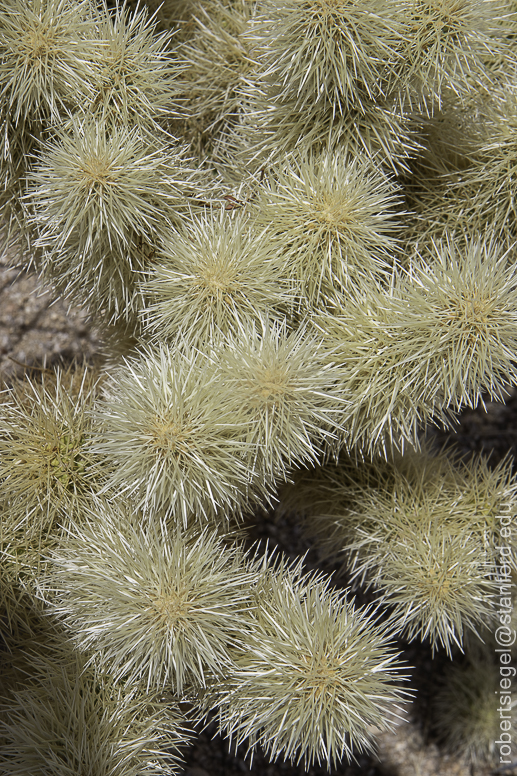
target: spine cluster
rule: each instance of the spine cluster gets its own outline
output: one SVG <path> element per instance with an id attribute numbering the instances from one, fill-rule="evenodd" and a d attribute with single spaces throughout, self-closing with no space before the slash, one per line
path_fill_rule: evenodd
<path id="1" fill-rule="evenodd" d="M 0 395 L 0 662 L 7 689 L 0 706 L 0 771 L 8 776 L 81 773 L 102 776 L 179 773 L 194 725 L 213 719 L 232 745 L 296 763 L 335 766 L 375 747 L 372 731 L 390 729 L 413 694 L 400 652 L 405 642 L 420 641 L 452 659 L 449 683 L 436 693 L 434 728 L 444 744 L 477 762 L 497 762 L 490 685 L 493 655 L 479 646 L 496 627 L 501 545 L 510 574 L 517 574 L 512 532 L 517 490 L 511 459 L 465 458 L 432 449 L 423 439 L 427 426 L 454 428 L 460 410 L 503 401 L 517 384 L 516 174 L 517 116 L 517 16 L 510 0 L 253 0 L 209 0 L 148 6 L 79 0 L 4 0 L 0 9 L 0 232 L 4 247 L 67 301 L 84 306 L 105 336 L 105 367 L 61 370 L 5 386 Z M 279 505 L 297 515 L 321 556 L 338 570 L 334 579 L 262 546 L 251 547 L 245 527 Z"/>

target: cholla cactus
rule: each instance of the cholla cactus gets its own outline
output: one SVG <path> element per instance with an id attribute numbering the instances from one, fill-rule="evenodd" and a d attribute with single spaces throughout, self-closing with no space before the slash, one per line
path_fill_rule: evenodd
<path id="1" fill-rule="evenodd" d="M 517 383 L 517 372 L 514 365 L 514 354 L 517 343 L 517 328 L 515 268 L 508 260 L 509 251 L 503 250 L 487 234 L 484 241 L 468 241 L 466 247 L 456 250 L 452 238 L 436 246 L 431 260 L 416 261 L 411 271 L 411 285 L 416 295 L 411 298 L 409 288 L 410 307 L 416 311 L 418 305 L 421 330 L 432 341 L 440 342 L 435 351 L 430 347 L 424 358 L 427 373 L 434 382 L 439 399 L 446 408 L 459 409 L 463 406 L 475 407 L 481 402 L 483 393 L 493 399 L 502 401 L 510 386 Z"/>
<path id="2" fill-rule="evenodd" d="M 255 575 L 246 569 L 244 553 L 237 547 L 230 547 L 214 530 L 180 529 L 156 518 L 148 523 L 131 508 L 112 507 L 99 503 L 89 523 L 75 528 L 66 541 L 53 555 L 54 572 L 43 585 L 45 598 L 50 599 L 53 610 L 70 630 L 72 638 L 81 650 L 96 650 L 92 661 L 130 688 L 137 682 L 146 689 L 162 690 L 167 688 L 182 695 L 186 685 L 204 686 L 207 672 L 223 676 L 232 664 L 231 648 L 242 641 L 247 626 L 244 614 L 252 603 L 251 585 Z"/>
<path id="3" fill-rule="evenodd" d="M 456 0 L 409 0 L 405 3 L 407 15 L 404 60 L 405 69 L 401 79 L 410 103 L 431 112 L 434 106 L 441 107 L 443 91 L 450 89 L 463 100 L 477 90 L 485 89 L 491 80 L 486 66 L 488 60 L 496 58 L 505 51 L 507 67 L 510 56 L 514 60 L 503 36 L 512 34 L 512 22 L 515 16 L 506 2 L 499 0 L 457 2 Z"/>
<path id="4" fill-rule="evenodd" d="M 87 503 L 89 498 L 99 487 L 100 474 L 95 468 L 95 458 L 87 448 L 92 428 L 91 412 L 99 385 L 99 376 L 86 368 L 82 373 L 58 370 L 55 375 L 43 375 L 41 381 L 31 380 L 20 381 L 3 393 L 0 409 L 0 478 L 4 500 L 11 524 L 24 530 L 27 540 L 37 543 L 39 532 L 55 527 L 57 522 L 77 517 Z"/>
<path id="5" fill-rule="evenodd" d="M 284 275 L 285 260 L 281 255 L 280 244 L 269 239 L 269 234 L 254 230 L 246 217 L 231 218 L 222 209 L 218 214 L 210 211 L 196 218 L 176 235 L 171 235 L 157 255 L 151 277 L 143 286 L 146 304 L 142 312 L 145 334 L 152 339 L 169 340 L 183 339 L 202 349 L 248 325 L 269 317 L 281 320 L 293 304 L 294 292 Z"/>
<path id="6" fill-rule="evenodd" d="M 243 420 L 235 417 L 228 403 L 228 396 L 219 383 L 215 369 L 207 359 L 187 347 L 185 352 L 161 346 L 157 351 L 147 350 L 137 359 L 127 362 L 126 368 L 118 372 L 105 398 L 97 407 L 98 424 L 92 449 L 104 457 L 109 486 L 123 496 L 134 495 L 143 508 L 168 507 L 173 509 L 178 520 L 187 525 L 193 513 L 203 521 L 217 513 L 223 520 L 227 511 L 237 510 L 246 506 L 252 494 L 249 490 L 254 476 L 244 461 L 249 446 L 244 437 Z M 265 486 L 254 481 L 260 496 Z"/>
<path id="7" fill-rule="evenodd" d="M 178 58 L 185 70 L 183 77 L 184 85 L 184 108 L 187 118 L 187 135 L 192 138 L 191 143 L 199 154 L 204 153 L 217 141 L 218 136 L 226 134 L 236 124 L 241 113 L 248 80 L 253 73 L 256 64 L 250 55 L 251 43 L 246 37 L 246 30 L 255 12 L 256 3 L 243 0 L 228 3 L 221 0 L 212 0 L 195 8 L 195 29 L 186 42 L 179 47 Z"/>
<path id="8" fill-rule="evenodd" d="M 251 205 L 255 220 L 255 228 L 267 227 L 269 239 L 282 245 L 282 254 L 286 262 L 286 273 L 300 297 L 300 307 L 319 308 L 332 301 L 336 293 L 345 292 L 363 279 L 367 282 L 371 275 L 379 275 L 391 266 L 396 247 L 397 210 L 400 206 L 400 193 L 393 182 L 367 162 L 356 158 L 351 159 L 338 150 L 332 153 L 309 154 L 306 158 L 288 157 L 282 164 L 272 167 L 262 185 L 257 187 Z"/>
<path id="9" fill-rule="evenodd" d="M 328 579 L 301 574 L 300 564 L 289 565 L 282 561 L 274 563 L 264 561 L 255 587 L 258 604 L 251 621 L 251 632 L 243 639 L 245 648 L 238 651 L 227 677 L 210 686 L 199 702 L 202 712 L 216 706 L 219 730 L 236 746 L 247 740 L 250 752 L 259 744 L 273 760 L 284 757 L 308 767 L 315 762 L 331 765 L 345 757 L 352 758 L 353 752 L 371 749 L 369 728 L 388 729 L 397 715 L 399 704 L 407 694 L 393 682 L 404 677 L 394 665 L 396 656 L 391 643 L 392 632 L 376 623 L 372 611 L 358 609 L 345 597 L 330 588 Z"/>
<path id="10" fill-rule="evenodd" d="M 73 2 L 69 0 L 7 0 L 2 6 L 0 18 L 0 173 L 2 224 L 2 239 L 19 249 L 31 240 L 20 205 L 26 186 L 24 178 L 31 165 L 31 158 L 37 142 L 48 123 L 61 121 L 93 94 L 93 79 L 96 48 L 90 33 L 95 24 L 93 6 L 88 0 Z M 35 261 L 34 248 L 26 254 L 31 262 Z M 23 238 L 23 245 L 19 246 L 20 234 Z"/>
<path id="11" fill-rule="evenodd" d="M 517 568 L 512 531 L 516 487 L 509 458 L 495 468 L 482 458 L 462 463 L 420 450 L 426 424 L 452 425 L 459 410 L 503 400 L 516 385 L 517 308 L 514 250 L 515 3 L 496 0 L 296 0 L 211 0 L 167 5 L 152 17 L 144 6 L 81 0 L 7 0 L 0 9 L 0 230 L 12 249 L 15 239 L 59 295 L 86 305 L 91 318 L 108 326 L 126 359 L 107 356 L 102 395 L 86 377 L 77 389 L 63 373 L 5 391 L 0 409 L 0 502 L 0 624 L 15 664 L 20 640 L 37 632 L 40 612 L 52 614 L 59 643 L 49 659 L 31 655 L 34 677 L 10 671 L 11 694 L 0 711 L 6 774 L 87 772 L 95 776 L 165 772 L 165 750 L 179 743 L 162 708 L 167 693 L 190 701 L 200 717 L 216 714 L 221 732 L 253 753 L 260 745 L 271 758 L 330 765 L 372 747 L 371 728 L 387 729 L 403 697 L 392 639 L 423 639 L 452 656 L 491 621 L 502 544 L 510 571 Z M 304 513 L 324 553 L 338 560 L 348 582 L 377 598 L 378 608 L 359 609 L 324 577 L 263 553 L 251 560 L 239 544 L 250 513 L 273 505 L 279 485 L 295 478 L 295 495 L 281 505 Z"/>
<path id="12" fill-rule="evenodd" d="M 64 0 L 7 0 L 3 5 L 0 27 L 0 48 L 2 64 L 0 79 L 0 91 L 3 109 L 15 124 L 34 121 L 55 120 L 67 115 L 92 93 L 93 63 L 95 58 L 94 45 L 91 32 L 94 21 L 92 4 L 87 0 L 76 2 Z"/>
<path id="13" fill-rule="evenodd" d="M 5 719 L 0 719 L 0 735 L 3 739 L 0 760 L 2 773 L 14 776 L 30 770 L 31 774 L 51 773 L 55 776 L 66 776 L 71 773 L 90 773 L 100 776 L 111 774 L 118 776 L 156 776 L 165 772 L 179 774 L 182 766 L 181 749 L 189 742 L 189 736 L 178 709 L 157 693 L 146 694 L 126 691 L 93 667 L 86 668 L 84 660 L 59 641 L 53 644 L 39 644 L 27 654 L 29 680 L 25 687 L 14 689 L 2 699 L 1 710 Z"/>
<path id="14" fill-rule="evenodd" d="M 97 35 L 98 49 L 92 99 L 83 108 L 86 114 L 93 113 L 109 125 L 137 126 L 157 134 L 178 111 L 177 101 L 180 93 L 180 79 L 182 70 L 177 61 L 170 56 L 172 34 L 168 30 L 158 35 L 155 31 L 155 19 L 149 16 L 148 9 L 137 5 L 135 11 L 131 14 L 125 5 L 118 7 L 111 14 L 106 4 L 99 15 Z"/>
<path id="15" fill-rule="evenodd" d="M 379 590 L 382 601 L 393 608 L 392 619 L 409 638 L 429 638 L 434 650 L 441 644 L 450 653 L 453 644 L 462 645 L 465 631 L 478 632 L 483 625 L 490 623 L 493 610 L 492 599 L 496 592 L 496 547 L 498 534 L 496 516 L 507 515 L 510 520 L 515 508 L 516 483 L 507 460 L 492 472 L 483 460 L 454 465 L 442 454 L 435 458 L 425 453 L 413 458 L 405 456 L 381 467 L 367 466 L 363 476 L 355 476 L 353 464 L 346 461 L 314 475 L 303 478 L 290 498 L 303 505 L 310 518 L 309 530 L 319 536 L 326 553 L 339 558 L 353 580 Z"/>
<path id="16" fill-rule="evenodd" d="M 300 0 L 287 7 L 272 0 L 263 4 L 251 32 L 257 43 L 266 81 L 271 84 L 277 99 L 283 101 L 293 98 L 297 108 L 314 111 L 314 103 L 324 103 L 343 114 L 358 108 L 362 112 L 373 103 L 406 98 L 412 104 L 431 108 L 436 103 L 440 104 L 442 90 L 447 87 L 462 95 L 486 84 L 485 59 L 504 47 L 504 29 L 511 33 L 510 13 L 506 4 L 498 0 L 458 2 L 454 0 L 390 2 L 369 1 L 360 5 L 352 0 L 333 2 L 325 0 L 308 5 Z"/>
<path id="17" fill-rule="evenodd" d="M 258 116 L 242 128 L 249 145 L 263 158 L 300 147 L 340 146 L 382 157 L 382 163 L 397 170 L 407 166 L 408 157 L 417 151 L 416 124 L 407 123 L 408 112 L 416 113 L 415 108 L 429 114 L 441 104 L 443 91 L 451 90 L 463 99 L 490 82 L 485 62 L 504 53 L 514 61 L 503 31 L 512 34 L 512 16 L 504 3 L 472 1 L 461 3 L 451 0 L 436 2 L 372 2 L 358 4 L 354 1 L 305 3 L 300 0 L 287 6 L 272 0 L 261 4 L 248 34 L 257 46 L 252 52 L 259 62 L 255 86 L 249 85 L 250 111 Z"/>
<path id="18" fill-rule="evenodd" d="M 392 448 L 404 449 L 405 444 L 417 445 L 419 429 L 435 415 L 446 421 L 439 402 L 430 390 L 429 376 L 422 354 L 432 346 L 423 330 L 407 325 L 413 318 L 420 322 L 418 302 L 411 306 L 407 288 L 401 279 L 393 274 L 393 283 L 387 288 L 378 281 L 363 283 L 349 295 L 342 294 L 342 304 L 333 312 L 322 311 L 315 316 L 315 326 L 322 337 L 327 351 L 323 361 L 334 365 L 339 373 L 343 399 L 347 402 L 344 421 L 347 429 L 347 443 L 350 449 L 356 448 L 368 454 L 380 453 L 386 456 Z"/>
<path id="19" fill-rule="evenodd" d="M 174 31 L 176 39 L 184 40 L 190 38 L 193 32 L 194 22 L 192 16 L 198 9 L 198 5 L 196 0 L 150 0 L 146 4 L 152 14 L 155 21 L 157 30 L 162 30 L 167 32 Z M 134 0 L 130 5 L 138 7 L 140 0 Z"/>
<path id="20" fill-rule="evenodd" d="M 247 109 L 233 132 L 222 139 L 213 153 L 217 163 L 233 183 L 240 179 L 243 164 L 253 173 L 265 168 L 271 163 L 281 163 L 284 155 L 294 152 L 303 153 L 345 150 L 352 156 L 367 156 L 377 165 L 397 174 L 409 170 L 409 160 L 423 149 L 416 136 L 421 124 L 414 117 L 397 110 L 390 104 L 372 102 L 343 116 L 338 113 L 330 106 L 320 105 L 315 113 L 297 108 L 294 98 L 282 103 L 266 96 L 258 83 L 251 82 L 247 95 Z"/>
<path id="21" fill-rule="evenodd" d="M 383 99 L 391 94 L 400 54 L 397 50 L 397 38 L 402 38 L 404 26 L 401 3 L 372 1 L 359 5 L 355 1 L 331 2 L 325 0 L 309 5 L 299 0 L 287 6 L 274 1 L 261 3 L 260 11 L 250 32 L 256 42 L 261 62 L 265 68 L 264 79 L 271 84 L 279 101 L 295 100 L 294 109 L 314 111 L 315 103 L 330 105 L 335 111 L 344 113 L 352 108 Z"/>
<path id="22" fill-rule="evenodd" d="M 471 228 L 476 228 L 480 231 L 493 230 L 499 239 L 505 239 L 510 243 L 515 240 L 516 228 L 516 212 L 513 194 L 516 173 L 513 160 L 517 141 L 515 126 L 515 119 L 517 115 L 517 101 L 514 82 L 509 79 L 494 92 L 484 111 L 484 132 L 471 156 L 471 163 L 463 172 L 461 176 L 449 175 L 450 192 L 448 199 L 456 200 L 453 211 L 460 219 L 471 222 Z M 491 171 L 490 177 L 482 174 L 487 168 Z"/>
<path id="23" fill-rule="evenodd" d="M 344 402 L 336 389 L 336 372 L 328 365 L 324 365 L 320 355 L 322 347 L 320 338 L 309 335 L 303 327 L 289 334 L 285 325 L 269 324 L 263 320 L 262 326 L 244 328 L 211 357 L 216 361 L 221 393 L 225 394 L 227 407 L 241 426 L 246 445 L 245 458 L 254 480 L 275 482 L 285 478 L 294 467 L 314 462 L 321 458 L 326 447 L 345 433 L 340 425 Z"/>
<path id="24" fill-rule="evenodd" d="M 0 534 L 0 636 L 2 644 L 2 651 L 8 652 L 14 644 L 25 637 L 33 637 L 35 622 L 44 610 L 43 604 L 35 602 L 34 594 L 44 566 L 42 556 L 56 546 L 55 536 L 50 536 L 49 532 L 41 536 L 36 547 L 32 538 L 27 532 L 13 525 L 9 518 L 9 513 L 4 504 Z"/>
<path id="25" fill-rule="evenodd" d="M 39 161 L 31 173 L 31 184 L 27 195 L 33 223 L 38 232 L 37 246 L 43 251 L 43 271 L 65 295 L 90 304 L 111 321 L 134 316 L 139 306 L 136 280 L 148 267 L 159 237 L 181 219 L 181 211 L 186 211 L 185 182 L 191 174 L 186 166 L 178 143 L 160 138 L 151 147 L 149 139 L 138 127 L 112 126 L 103 120 L 76 119 L 70 131 L 61 128 L 43 147 Z M 156 202 L 162 202 L 162 208 L 157 211 Z"/>
<path id="26" fill-rule="evenodd" d="M 34 601 L 34 593 L 45 568 L 49 552 L 55 548 L 69 523 L 81 518 L 94 493 L 100 488 L 101 478 L 95 458 L 87 448 L 93 420 L 89 414 L 93 406 L 100 379 L 92 370 L 57 370 L 55 375 L 43 374 L 40 381 L 32 380 L 18 381 L 0 396 L 0 478 L 2 492 L 2 519 L 0 525 L 0 630 L 8 645 L 17 634 L 31 631 L 35 612 L 42 607 Z"/>
<path id="27" fill-rule="evenodd" d="M 386 455 L 391 446 L 402 450 L 405 443 L 418 444 L 419 427 L 433 420 L 448 422 L 452 412 L 466 405 L 474 407 L 481 403 L 483 392 L 500 401 L 517 380 L 513 360 L 516 333 L 514 266 L 508 264 L 506 252 L 491 240 L 484 243 L 466 241 L 456 250 L 452 238 L 435 247 L 430 260 L 416 259 L 407 271 L 393 272 L 391 285 L 362 284 L 352 299 L 342 296 L 341 307 L 333 314 L 322 312 L 314 319 L 318 330 L 327 337 L 328 361 L 339 365 L 344 395 L 350 404 L 343 421 L 349 425 L 349 445 L 360 448 L 369 454 L 381 452 Z"/>
<path id="28" fill-rule="evenodd" d="M 479 648 L 468 655 L 464 663 L 450 665 L 433 700 L 433 718 L 436 731 L 442 738 L 449 749 L 459 754 L 475 765 L 480 764 L 497 762 L 496 742 L 500 734 L 500 715 L 498 708 L 500 700 L 494 688 L 498 687 L 501 676 L 497 666 L 492 661 L 492 654 Z M 504 716 L 514 724 L 515 713 L 509 706 Z M 512 671 L 504 671 L 510 676 Z"/>

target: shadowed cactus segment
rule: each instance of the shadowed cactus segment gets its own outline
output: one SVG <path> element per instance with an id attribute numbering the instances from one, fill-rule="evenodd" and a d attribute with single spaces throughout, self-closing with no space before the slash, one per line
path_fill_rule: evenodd
<path id="1" fill-rule="evenodd" d="M 302 476 L 296 486 L 286 493 L 286 503 L 305 511 L 308 533 L 314 537 L 325 554 L 338 561 L 351 582 L 377 591 L 378 600 L 391 607 L 391 621 L 410 639 L 428 639 L 434 650 L 442 645 L 450 655 L 454 644 L 462 648 L 467 632 L 481 633 L 483 626 L 490 626 L 495 613 L 497 545 L 504 542 L 497 517 L 503 515 L 510 521 L 514 512 L 517 485 L 508 459 L 492 470 L 483 458 L 466 462 L 455 462 L 442 453 L 435 456 L 426 451 L 395 457 L 381 465 L 366 463 L 358 468 L 344 457 L 337 465 L 325 467 Z M 516 565 L 514 548 L 508 562 Z"/>
<path id="2" fill-rule="evenodd" d="M 51 528 L 57 520 L 62 521 L 77 515 L 84 508 L 90 494 L 99 487 L 99 474 L 96 470 L 96 459 L 89 449 L 92 426 L 91 412 L 100 386 L 100 377 L 88 371 L 76 372 L 59 370 L 55 375 L 43 375 L 41 380 L 18 382 L 2 396 L 3 401 L 0 407 L 0 477 L 3 495 L 9 506 L 9 513 L 17 515 L 20 525 L 27 524 L 30 535 L 38 527 Z"/>
<path id="3" fill-rule="evenodd" d="M 2 697 L 3 718 L 0 722 L 0 733 L 3 742 L 0 763 L 4 773 L 14 776 L 29 768 L 33 774 L 51 773 L 57 776 L 67 776 L 70 772 L 100 776 L 156 776 L 165 772 L 180 775 L 183 765 L 182 749 L 189 743 L 190 734 L 177 706 L 168 698 L 155 692 L 145 694 L 134 689 L 125 690 L 93 666 L 88 667 L 82 657 L 73 653 L 66 641 L 59 642 L 54 635 L 54 644 L 33 642 L 25 658 L 26 687 L 17 687 Z"/>

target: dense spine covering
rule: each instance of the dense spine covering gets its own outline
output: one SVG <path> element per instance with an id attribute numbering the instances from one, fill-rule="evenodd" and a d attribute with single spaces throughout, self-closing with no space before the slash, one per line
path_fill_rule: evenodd
<path id="1" fill-rule="evenodd" d="M 301 573 L 301 565 L 268 559 L 260 562 L 254 588 L 257 604 L 249 613 L 250 631 L 243 635 L 242 644 L 235 652 L 235 662 L 222 680 L 215 679 L 199 697 L 200 715 L 217 706 L 218 727 L 236 747 L 245 741 L 251 753 L 259 745 L 274 760 L 282 757 L 308 767 L 316 762 L 330 766 L 352 755 L 352 745 L 356 751 L 369 750 L 372 746 L 370 728 L 389 729 L 400 711 L 400 703 L 409 696 L 396 682 L 404 678 L 392 644 L 393 631 L 375 621 L 375 613 L 368 609 L 359 610 L 344 596 L 330 587 L 328 578 Z"/>
<path id="2" fill-rule="evenodd" d="M 334 765 L 372 747 L 371 728 L 386 729 L 405 696 L 393 639 L 423 640 L 452 657 L 493 621 L 498 545 L 505 539 L 496 517 L 514 520 L 516 487 L 509 458 L 494 468 L 483 457 L 461 462 L 426 448 L 423 431 L 431 424 L 453 425 L 461 409 L 503 400 L 517 383 L 514 355 L 517 343 L 514 185 L 516 30 L 514 4 L 491 0 L 258 0 L 205 0 L 204 5 L 168 3 L 153 16 L 145 6 L 78 0 L 5 0 L 0 11 L 0 227 L 11 252 L 14 244 L 59 295 L 87 306 L 94 323 L 129 345 L 117 366 L 108 360 L 106 380 L 60 372 L 11 387 L 0 395 L 1 569 L 0 624 L 15 665 L 42 612 L 51 616 L 57 640 L 50 658 L 32 653 L 32 677 L 9 673 L 10 695 L 0 710 L 1 766 L 8 775 L 83 772 L 96 776 L 162 773 L 187 739 L 174 704 L 187 698 L 197 719 L 213 714 L 230 742 L 298 763 Z M 281 498 L 283 508 L 300 511 L 321 551 L 336 560 L 349 586 L 376 598 L 377 608 L 361 608 L 325 577 L 267 552 L 251 557 L 245 549 L 245 519 Z M 485 684 L 469 685 L 477 663 L 474 653 L 462 676 L 468 690 L 458 706 L 469 720 L 451 728 L 450 746 L 468 746 L 472 761 L 494 755 L 478 728 L 491 720 Z M 290 493 L 276 489 L 294 480 Z"/>

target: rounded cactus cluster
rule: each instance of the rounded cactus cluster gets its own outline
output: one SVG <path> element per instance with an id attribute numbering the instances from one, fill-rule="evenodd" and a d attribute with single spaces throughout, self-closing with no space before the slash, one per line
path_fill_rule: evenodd
<path id="1" fill-rule="evenodd" d="M 374 731 L 387 731 L 412 695 L 400 654 L 409 642 L 417 661 L 427 648 L 453 661 L 448 687 L 437 692 L 435 730 L 443 746 L 498 767 L 506 749 L 486 738 L 494 723 L 489 670 L 480 678 L 475 639 L 488 641 L 499 617 L 512 636 L 511 601 L 496 607 L 501 588 L 517 571 L 513 530 L 517 487 L 511 458 L 465 457 L 433 449 L 425 436 L 435 426 L 452 433 L 462 412 L 502 403 L 517 386 L 517 293 L 515 244 L 516 4 L 507 0 L 192 0 L 166 3 L 95 0 L 6 0 L 0 6 L 0 233 L 6 261 L 34 271 L 62 300 L 83 306 L 104 342 L 105 361 L 94 369 L 31 367 L 31 377 L 0 389 L 0 628 L 7 692 L 0 706 L 0 772 L 7 774 L 112 776 L 177 772 L 189 739 L 184 726 L 211 721 L 233 746 L 305 767 L 334 767 L 375 750 Z M 279 544 L 286 513 L 311 553 L 296 560 L 250 538 L 269 534 Z"/>

